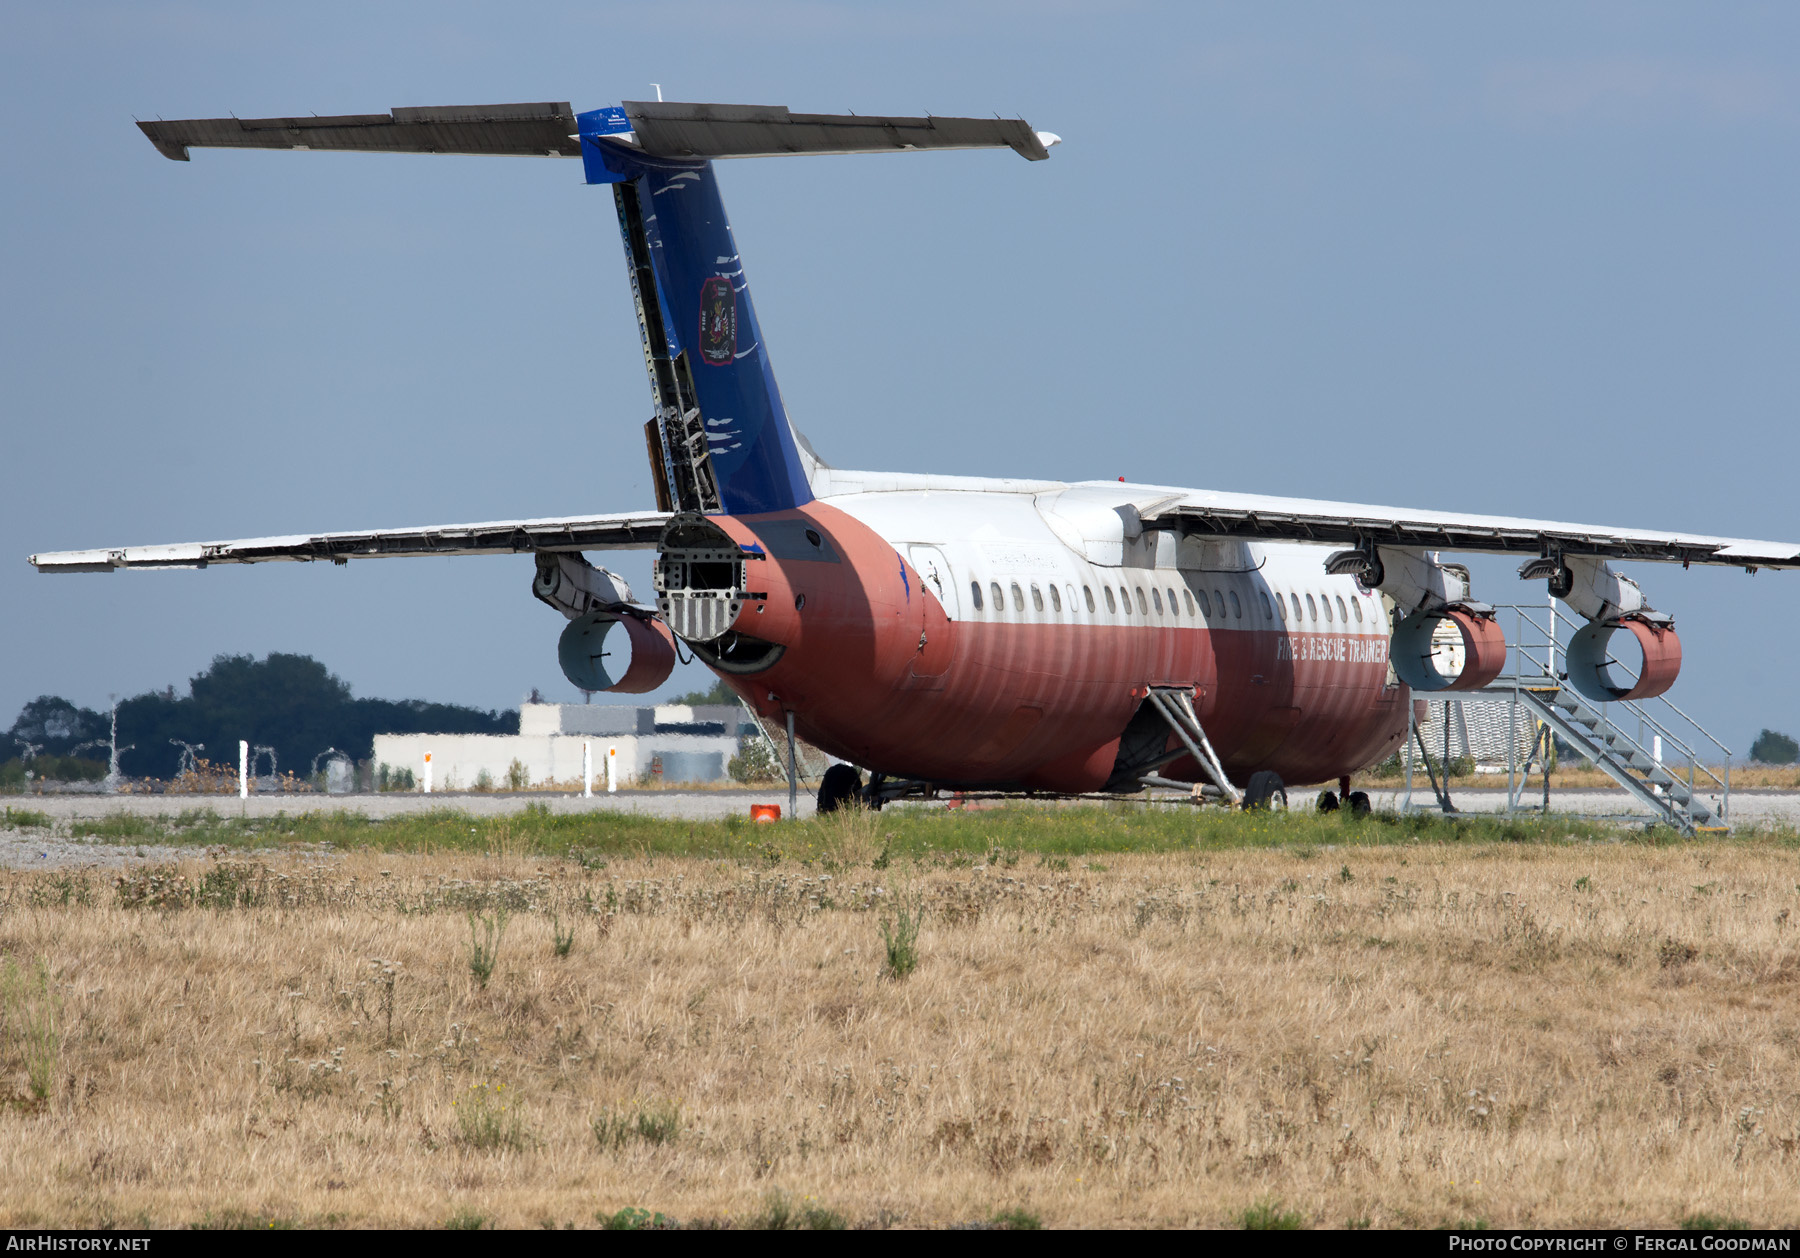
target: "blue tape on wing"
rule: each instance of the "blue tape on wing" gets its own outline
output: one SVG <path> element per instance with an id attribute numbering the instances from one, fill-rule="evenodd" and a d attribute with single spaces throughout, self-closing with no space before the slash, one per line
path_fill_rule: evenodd
<path id="1" fill-rule="evenodd" d="M 632 131 L 632 125 L 621 107 L 610 107 L 577 114 L 586 182 L 590 184 L 604 184 L 624 182 L 642 173 L 631 159 L 632 151 L 623 141 L 606 139 Z"/>

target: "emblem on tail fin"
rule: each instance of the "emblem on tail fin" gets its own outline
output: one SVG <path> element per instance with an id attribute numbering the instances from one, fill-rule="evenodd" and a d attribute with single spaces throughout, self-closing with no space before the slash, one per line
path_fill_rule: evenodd
<path id="1" fill-rule="evenodd" d="M 703 361 L 711 365 L 727 366 L 735 361 L 737 346 L 737 315 L 735 291 L 729 276 L 713 276 L 704 281 L 701 292 L 700 307 L 699 351 Z"/>

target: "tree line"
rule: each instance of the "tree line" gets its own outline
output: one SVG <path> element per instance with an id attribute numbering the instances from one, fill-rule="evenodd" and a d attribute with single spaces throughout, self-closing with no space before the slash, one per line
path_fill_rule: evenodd
<path id="1" fill-rule="evenodd" d="M 121 774 L 133 777 L 171 778 L 180 770 L 183 743 L 204 747 L 197 756 L 235 767 L 239 740 L 274 749 L 281 771 L 306 775 L 317 755 L 332 747 L 357 760 L 369 759 L 376 733 L 517 734 L 518 710 L 495 711 L 420 700 L 353 698 L 350 686 L 308 655 L 272 653 L 260 661 L 250 655 L 220 655 L 178 695 L 173 686 L 119 701 L 117 708 Z M 44 695 L 25 704 L 0 749 L 0 786 L 22 778 L 27 766 L 39 777 L 96 778 L 105 772 L 111 721 L 108 713 L 80 707 L 58 696 Z"/>

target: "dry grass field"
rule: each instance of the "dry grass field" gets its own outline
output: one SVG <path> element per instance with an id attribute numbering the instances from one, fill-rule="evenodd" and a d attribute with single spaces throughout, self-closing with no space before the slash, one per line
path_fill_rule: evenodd
<path id="1" fill-rule="evenodd" d="M 1800 1225 L 1799 868 L 1786 843 L 1406 843 L 1057 856 L 1018 851 L 881 856 L 869 821 L 816 826 L 818 858 L 659 856 L 559 859 L 494 841 L 481 850 L 333 855 L 216 849 L 174 868 L 1 874 L 0 1225 L 590 1226 L 671 1219 L 687 1225 L 926 1225 L 990 1221 L 1069 1226 L 1241 1226 L 1245 1220 L 1323 1226 L 1673 1225 L 1693 1217 Z M 903 975 L 907 930 L 916 919 L 916 968 Z"/>

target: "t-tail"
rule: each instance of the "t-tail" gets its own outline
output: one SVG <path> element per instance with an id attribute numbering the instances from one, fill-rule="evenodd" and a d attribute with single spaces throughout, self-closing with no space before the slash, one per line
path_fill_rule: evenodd
<path id="1" fill-rule="evenodd" d="M 718 158 L 1004 147 L 1039 161 L 1059 139 L 1016 119 L 916 118 L 795 114 L 783 107 L 627 101 L 622 105 L 574 115 L 566 103 L 395 109 L 391 114 L 265 119 L 212 119 L 138 124 L 161 152 L 178 161 L 194 146 L 582 157 L 587 183 L 612 186 L 656 411 L 644 430 L 661 511 L 756 514 L 800 507 L 812 498 L 806 465 L 781 398 L 711 161 Z"/>

